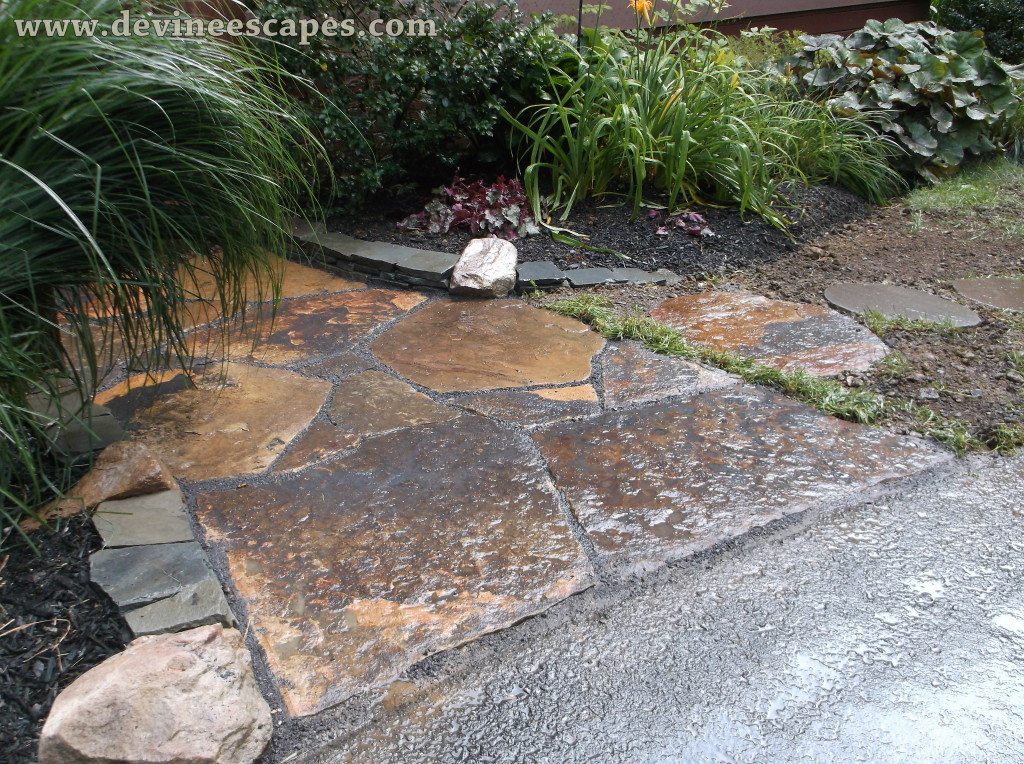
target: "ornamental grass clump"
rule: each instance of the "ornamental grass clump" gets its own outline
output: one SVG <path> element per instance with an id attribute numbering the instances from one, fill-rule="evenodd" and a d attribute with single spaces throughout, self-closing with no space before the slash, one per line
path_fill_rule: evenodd
<path id="1" fill-rule="evenodd" d="M 54 424 L 76 417 L 95 388 L 104 354 L 117 342 L 137 370 L 147 370 L 161 357 L 187 366 L 190 352 L 184 338 L 186 287 L 201 266 L 214 276 L 219 306 L 225 313 L 237 313 L 249 299 L 267 299 L 276 291 L 270 252 L 282 253 L 299 195 L 308 191 L 301 166 L 314 141 L 279 96 L 278 72 L 242 43 L 148 37 L 18 37 L 15 20 L 42 18 L 97 19 L 102 31 L 126 8 L 121 0 L 80 0 L 78 7 L 55 0 L 9 0 L 0 6 L 0 315 L 0 512 L 10 521 L 61 490 L 68 462 L 50 446 Z M 96 316 L 110 316 L 101 326 L 89 320 Z M 142 15 L 147 9 L 130 4 L 129 11 Z M 246 284 L 256 283 L 256 293 L 246 293 Z"/>
<path id="2" fill-rule="evenodd" d="M 902 182 L 889 163 L 899 150 L 892 141 L 881 137 L 862 115 L 842 116 L 822 104 L 801 99 L 780 77 L 742 65 L 716 32 L 685 27 L 680 31 L 654 35 L 642 28 L 629 32 L 601 29 L 591 32 L 580 51 L 565 41 L 559 57 L 546 61 L 546 99 L 516 114 L 505 112 L 516 133 L 525 184 L 538 218 L 544 198 L 563 221 L 577 203 L 588 197 L 617 197 L 626 199 L 637 214 L 647 198 L 660 197 L 670 210 L 695 203 L 729 204 L 758 214 L 781 228 L 787 223 L 775 204 L 782 182 L 826 180 L 841 184 L 875 201 L 898 191 Z"/>

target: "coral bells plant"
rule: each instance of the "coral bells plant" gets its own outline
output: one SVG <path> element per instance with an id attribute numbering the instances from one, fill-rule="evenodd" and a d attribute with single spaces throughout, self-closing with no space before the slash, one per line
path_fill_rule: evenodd
<path id="1" fill-rule="evenodd" d="M 651 208 L 648 212 L 648 218 L 657 224 L 656 235 L 668 236 L 673 229 L 680 229 L 685 231 L 689 236 L 710 238 L 717 236 L 708 225 L 706 218 L 698 212 L 686 211 L 673 213 L 668 215 L 662 221 L 662 213 Z"/>
<path id="2" fill-rule="evenodd" d="M 539 228 L 529 211 L 529 203 L 522 183 L 516 179 L 506 180 L 502 175 L 490 186 L 479 180 L 467 181 L 456 175 L 451 184 L 435 190 L 435 198 L 425 206 L 424 210 L 400 221 L 397 227 L 409 230 L 424 230 L 430 233 L 448 233 L 452 228 L 467 227 L 473 234 L 488 233 L 510 240 L 539 233 Z"/>

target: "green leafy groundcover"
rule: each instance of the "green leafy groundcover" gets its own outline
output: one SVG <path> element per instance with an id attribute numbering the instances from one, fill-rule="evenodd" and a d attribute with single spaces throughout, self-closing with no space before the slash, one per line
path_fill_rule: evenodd
<path id="1" fill-rule="evenodd" d="M 786 70 L 799 85 L 815 95 L 829 97 L 833 106 L 851 113 L 871 113 L 882 129 L 896 138 L 909 152 L 909 167 L 928 179 L 955 171 L 968 155 L 978 156 L 998 151 L 1006 122 L 1012 119 L 1020 107 L 1020 98 L 1014 93 L 1014 82 L 1024 79 L 1024 72 L 990 55 L 980 32 L 950 31 L 930 22 L 908 24 L 894 18 L 884 22 L 869 21 L 864 28 L 845 38 L 836 35 L 804 36 L 805 49 L 786 60 Z"/>

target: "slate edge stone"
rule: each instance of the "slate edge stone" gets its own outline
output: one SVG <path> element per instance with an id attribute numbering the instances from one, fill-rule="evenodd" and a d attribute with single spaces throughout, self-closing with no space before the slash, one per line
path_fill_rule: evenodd
<path id="1" fill-rule="evenodd" d="M 176 592 L 141 603 L 119 608 L 136 637 L 153 634 L 177 632 L 218 621 L 227 626 L 234 626 L 237 622 L 224 594 L 223 589 L 210 561 L 193 535 L 186 541 L 123 546 L 112 549 L 105 548 L 90 554 L 90 572 L 94 570 L 96 563 L 109 557 L 112 552 L 125 552 L 135 550 L 144 555 L 150 550 L 155 556 L 175 547 L 180 548 L 187 546 L 195 549 L 196 562 L 206 568 L 206 574 L 201 582 L 190 586 L 184 586 Z M 154 628 L 144 616 L 158 617 L 162 613 L 169 614 Z M 92 580 L 95 585 L 109 595 L 109 591 L 99 582 Z M 182 506 L 180 511 L 184 512 L 184 500 L 181 496 Z M 212 590 L 215 586 L 219 593 L 219 598 Z"/>
<path id="2" fill-rule="evenodd" d="M 458 255 L 381 242 L 360 240 L 343 234 L 327 232 L 323 226 L 299 222 L 295 224 L 294 235 L 305 254 L 315 254 L 327 267 L 347 275 L 370 276 L 411 286 L 447 289 L 452 271 L 458 260 Z M 518 264 L 517 290 L 527 291 L 533 288 L 555 288 L 565 286 L 567 282 L 572 286 L 590 286 L 604 284 L 670 284 L 678 282 L 679 276 L 663 268 L 651 273 L 638 268 L 591 268 L 563 271 L 552 261 L 533 261 Z"/>

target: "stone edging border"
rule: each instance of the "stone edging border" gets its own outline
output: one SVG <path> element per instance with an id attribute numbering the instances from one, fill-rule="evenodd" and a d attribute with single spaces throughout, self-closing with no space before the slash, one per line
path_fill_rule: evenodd
<path id="1" fill-rule="evenodd" d="M 346 274 L 381 279 L 412 287 L 449 288 L 451 274 L 460 257 L 456 254 L 420 249 L 397 244 L 356 239 L 345 234 L 328 232 L 325 228 L 300 222 L 295 225 L 294 234 L 304 252 L 318 257 L 328 267 Z M 536 289 L 551 289 L 569 286 L 577 288 L 602 285 L 675 284 L 682 278 L 668 269 L 660 269 L 652 273 L 633 267 L 614 268 L 594 267 L 563 271 L 552 261 L 518 263 L 516 289 L 520 292 Z"/>

